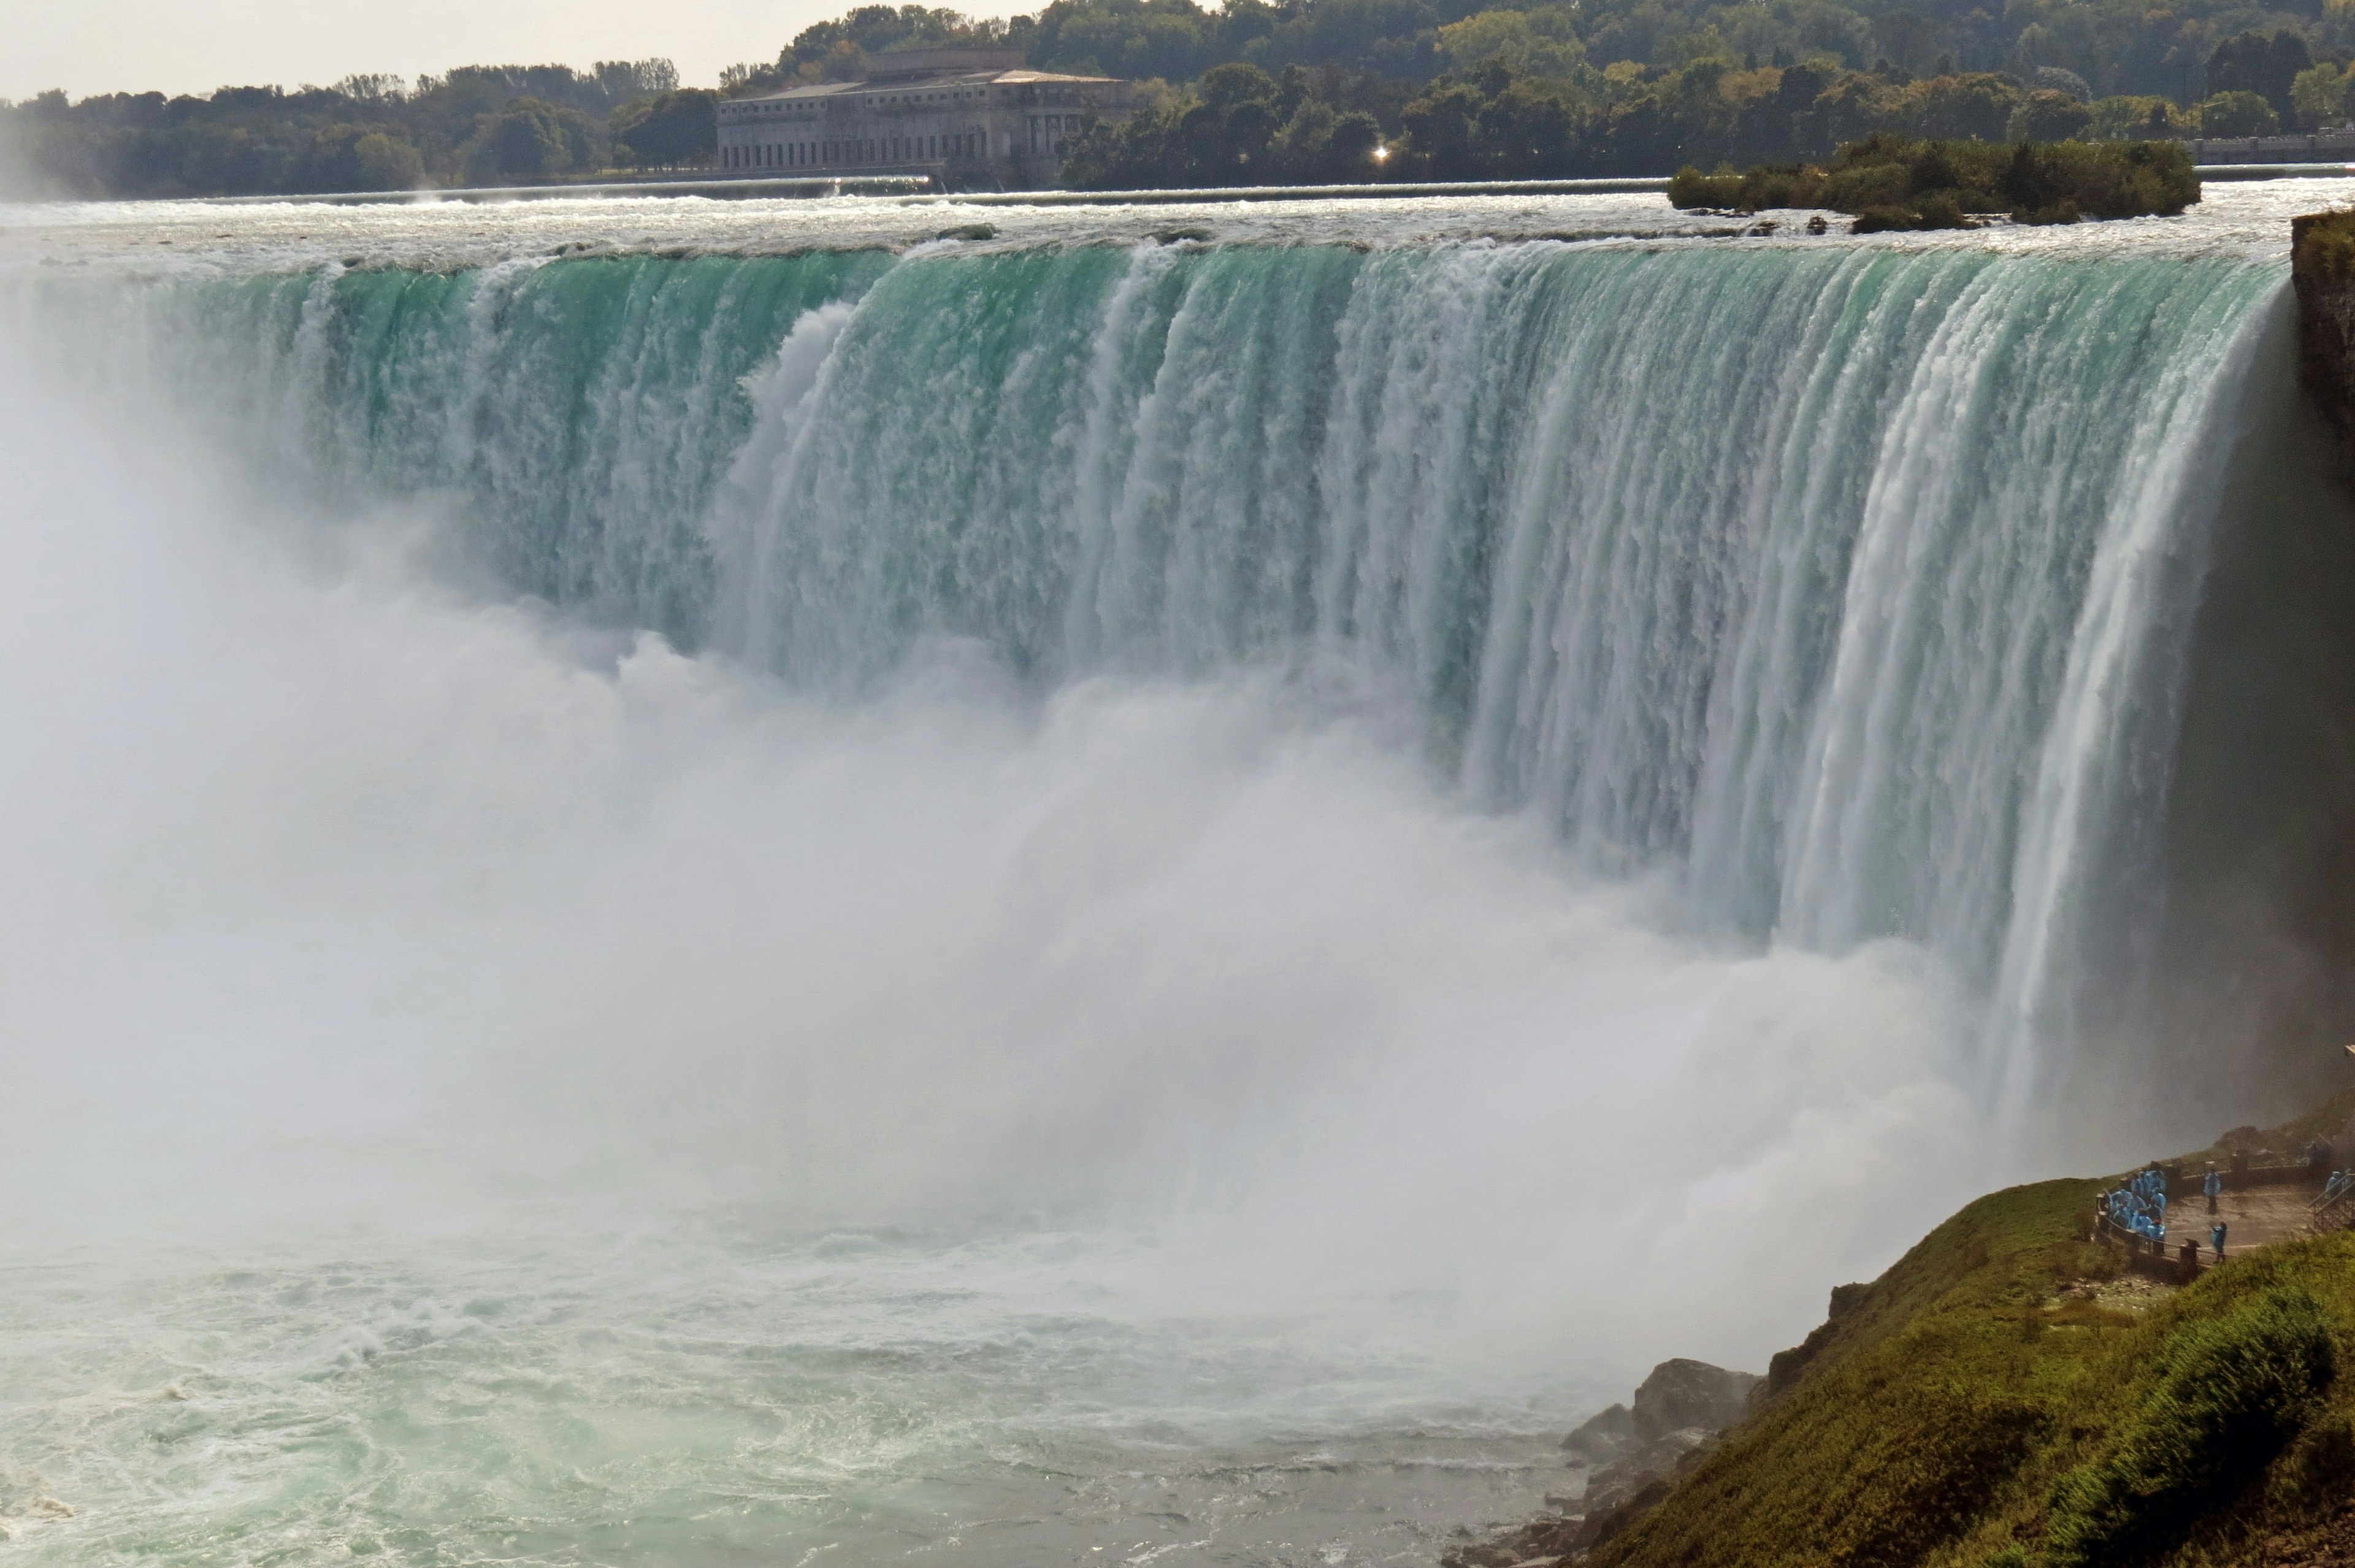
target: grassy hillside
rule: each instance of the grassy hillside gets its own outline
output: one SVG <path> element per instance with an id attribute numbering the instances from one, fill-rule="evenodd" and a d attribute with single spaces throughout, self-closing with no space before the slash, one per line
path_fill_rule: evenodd
<path id="1" fill-rule="evenodd" d="M 2355 1561 L 2355 1232 L 2282 1243 L 2241 1256 L 2177 1291 L 2121 1281 L 2115 1256 L 2084 1240 L 2100 1180 L 2045 1181 L 1981 1198 L 1937 1228 L 1878 1281 L 1848 1293 L 1802 1359 L 1781 1358 L 1774 1396 L 1645 1514 L 1592 1552 L 1591 1563 L 1620 1568 L 1761 1568 L 1766 1564 L 1879 1565 L 2192 1564 Z M 2264 1136 L 2276 1148 L 2346 1122 L 2353 1093 Z"/>

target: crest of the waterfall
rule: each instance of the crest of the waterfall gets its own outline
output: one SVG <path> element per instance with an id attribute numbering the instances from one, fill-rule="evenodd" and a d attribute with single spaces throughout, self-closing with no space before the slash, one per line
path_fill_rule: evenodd
<path id="1" fill-rule="evenodd" d="M 372 269 L 169 286 L 172 353 L 275 431 L 295 426 L 337 486 L 452 496 L 461 534 L 512 590 L 723 648 L 797 685 L 871 690 L 923 645 L 959 642 L 1043 691 L 1099 673 L 1194 677 L 1256 667 L 1330 676 L 1404 721 L 1471 802 L 1540 817 L 1589 868 L 1677 882 L 1697 924 L 1834 954 L 1887 935 L 1924 941 L 2030 1039 L 2069 1033 L 2051 1001 L 2079 982 L 2084 925 L 2149 863 L 2181 667 L 2164 654 L 2195 597 L 2231 400 L 2278 271 L 2238 257 L 2057 258 L 1975 247 L 1705 247 L 1448 241 L 1384 248 L 1139 243 L 761 258 L 546 260 L 449 275 Z"/>

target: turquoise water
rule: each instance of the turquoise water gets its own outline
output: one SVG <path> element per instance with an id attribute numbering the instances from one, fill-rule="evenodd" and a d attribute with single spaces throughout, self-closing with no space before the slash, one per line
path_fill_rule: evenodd
<path id="1" fill-rule="evenodd" d="M 2117 838 L 2157 809 L 2133 763 L 2171 744 L 2180 660 L 2151 631 L 2195 604 L 2235 400 L 2282 282 L 2272 263 L 2165 255 L 2061 258 L 1965 248 L 1657 249 L 1535 243 L 1401 247 L 1077 245 L 962 253 L 530 260 L 454 275 L 365 268 L 175 288 L 148 304 L 180 379 L 221 389 L 232 428 L 337 496 L 453 496 L 464 548 L 509 590 L 744 658 L 804 686 L 857 692 L 932 640 L 970 639 L 1017 675 L 1047 687 L 1099 673 L 1196 677 L 1272 662 L 1321 669 L 1411 709 L 1427 752 L 1484 806 L 1537 813 L 1602 872 L 1674 871 L 1703 920 L 1832 951 L 1888 935 L 1926 942 L 1979 984 L 2038 985 L 2019 948 L 2073 942 L 2062 901 L 2150 848 Z"/>

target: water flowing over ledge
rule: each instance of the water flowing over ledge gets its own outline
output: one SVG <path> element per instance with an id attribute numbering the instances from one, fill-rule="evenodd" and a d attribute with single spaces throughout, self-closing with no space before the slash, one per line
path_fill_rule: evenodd
<path id="1" fill-rule="evenodd" d="M 183 371 L 239 388 L 242 429 L 341 491 L 455 495 L 472 547 L 511 589 L 725 649 L 804 683 L 855 691 L 929 639 L 968 638 L 1037 683 L 1107 671 L 1190 677 L 1271 660 L 1336 672 L 1412 709 L 1431 752 L 1481 805 L 1540 812 L 1590 865 L 1614 875 L 1672 869 L 1704 923 L 1835 952 L 1881 935 L 1922 939 L 1997 994 L 1997 1072 L 2020 1075 L 2033 1037 L 2065 1032 L 2093 914 L 2149 868 L 2165 802 L 2187 639 L 2254 349 L 2284 293 L 2274 265 L 2127 253 L 2095 261 L 1965 248 L 1674 249 L 1476 243 L 1382 249 L 1184 244 L 743 258 L 521 261 L 458 274 L 364 268 L 164 287 L 148 307 Z"/>

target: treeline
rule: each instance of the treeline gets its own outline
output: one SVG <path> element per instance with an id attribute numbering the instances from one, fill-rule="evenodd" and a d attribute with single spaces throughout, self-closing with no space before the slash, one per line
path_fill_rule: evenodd
<path id="1" fill-rule="evenodd" d="M 559 179 L 611 168 L 697 167 L 711 158 L 715 98 L 864 75 L 879 57 L 910 48 L 978 45 L 1019 49 L 1034 68 L 1135 79 L 1143 109 L 1127 126 L 1101 125 L 1080 141 L 1067 176 L 1085 187 L 1664 173 L 1678 166 L 1814 160 L 1876 130 L 1930 140 L 2146 139 L 2319 128 L 2355 117 L 2355 0 L 1574 0 L 1487 9 L 1476 0 L 1055 0 L 1036 13 L 994 21 L 928 5 L 865 5 L 803 30 L 772 59 L 727 69 L 716 91 L 682 87 L 666 61 L 606 62 L 594 67 L 467 67 L 415 81 L 356 76 L 329 88 L 225 88 L 204 98 L 120 93 L 69 101 L 61 92 L 0 108 L 0 133 L 51 188 L 74 194 L 137 196 L 318 190 Z"/>
<path id="2" fill-rule="evenodd" d="M 1192 0 L 1055 0 L 1035 15 L 987 21 L 926 5 L 865 5 L 804 30 L 771 61 L 730 68 L 720 84 L 729 92 L 858 77 L 874 55 L 907 48 L 983 45 L 1020 49 L 1036 69 L 1187 84 L 1223 64 L 1247 63 L 1279 78 L 1286 66 L 1369 73 L 1416 86 L 1501 53 L 1540 76 L 1678 69 L 1702 60 L 1870 74 L 1897 85 L 1927 76 L 1995 74 L 2034 84 L 2044 71 L 2064 72 L 2084 98 L 2157 97 L 2186 109 L 2216 93 L 2246 90 L 2264 98 L 2284 124 L 2303 112 L 2344 114 L 2347 104 L 2317 78 L 2302 104 L 2292 90 L 2298 74 L 2328 60 L 2340 87 L 2355 50 L 2355 7 L 2338 0 L 1599 0 L 1500 6 L 1475 0 L 1229 0 L 1215 9 Z"/>
<path id="3" fill-rule="evenodd" d="M 2044 85 L 1994 72 L 1955 73 L 1912 80 L 1812 63 L 1780 67 L 1707 59 L 1676 69 L 1546 72 L 1501 52 L 1464 69 L 1445 72 L 1389 111 L 1380 83 L 1337 70 L 1288 68 L 1279 79 L 1249 65 L 1224 66 L 1120 125 L 1097 125 L 1078 141 L 1065 172 L 1082 188 L 1404 180 L 1507 179 L 1652 175 L 1679 167 L 1823 160 L 1842 145 L 1882 132 L 1911 138 L 1991 143 L 2151 140 L 2197 133 L 2241 134 L 2254 113 L 2239 94 L 2222 95 L 2187 111 L 2160 96 L 2120 95 L 2091 101 L 2071 82 Z"/>
<path id="4" fill-rule="evenodd" d="M 702 165 L 713 149 L 715 91 L 682 88 L 669 60 L 603 61 L 586 72 L 561 66 L 470 66 L 409 82 L 388 75 L 353 75 L 329 88 L 225 87 L 203 97 L 122 92 L 69 101 L 59 91 L 0 108 L 0 138 L 40 192 L 72 196 L 148 197 L 400 190 L 436 186 L 544 180 L 605 170 Z"/>
<path id="5" fill-rule="evenodd" d="M 1037 15 L 982 22 L 943 8 L 868 5 L 805 30 L 771 62 L 731 69 L 722 84 L 731 93 L 858 77 L 875 57 L 902 48 L 979 45 L 1019 48 L 1037 69 L 1126 76 L 1141 82 L 1143 109 L 1127 125 L 1100 125 L 1080 140 L 1066 165 L 1066 182 L 1084 187 L 1662 174 L 1681 165 L 1817 160 L 1876 131 L 1926 140 L 2143 140 L 2323 128 L 2355 117 L 2355 5 L 2307 0 L 2270 7 L 2224 0 L 2012 0 L 1999 7 L 1974 0 L 1593 0 L 1484 10 L 1477 0 L 1232 0 L 1214 10 L 1190 0 L 1056 0 Z"/>

